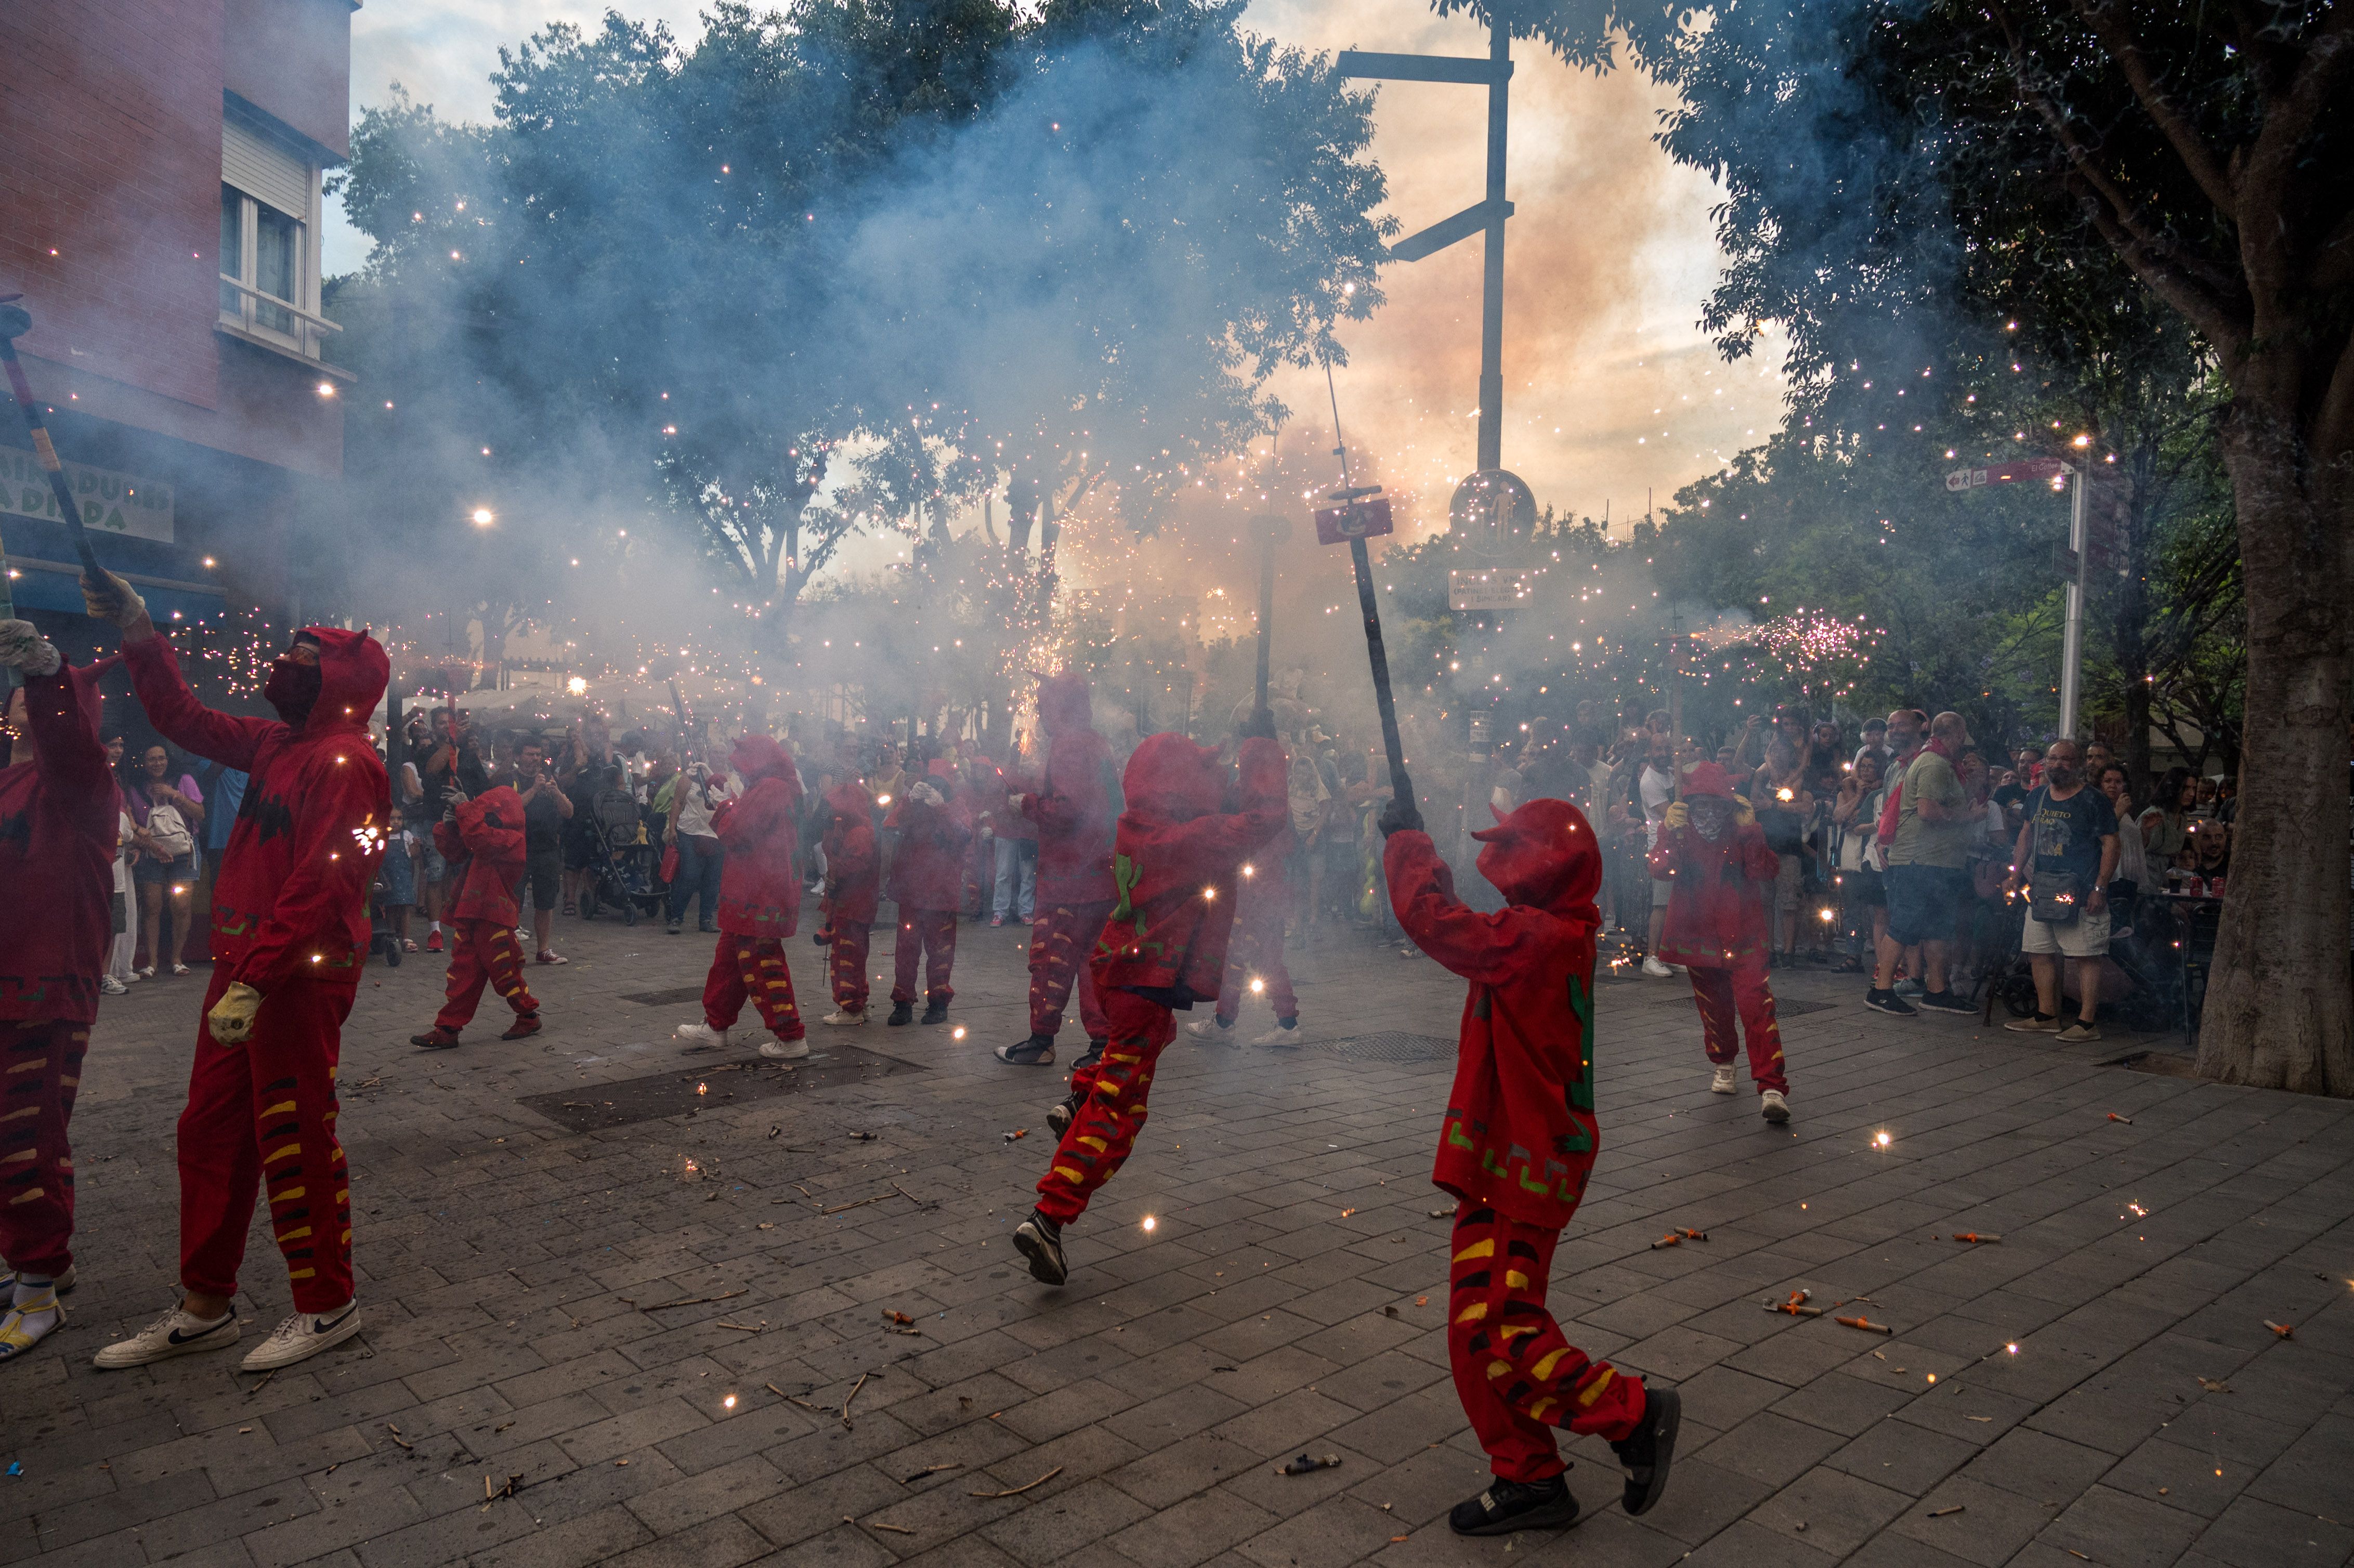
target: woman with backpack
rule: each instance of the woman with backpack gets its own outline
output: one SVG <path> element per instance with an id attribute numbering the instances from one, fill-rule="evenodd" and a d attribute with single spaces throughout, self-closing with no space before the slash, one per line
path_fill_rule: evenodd
<path id="1" fill-rule="evenodd" d="M 160 741 L 144 748 L 126 798 L 134 826 L 133 837 L 140 853 L 133 872 L 140 900 L 141 954 L 133 964 L 141 978 L 152 978 L 165 961 L 175 977 L 190 972 L 184 958 L 192 923 L 193 894 L 199 873 L 196 834 L 205 821 L 204 798 L 193 776 L 183 770 L 174 781 L 170 753 Z M 172 917 L 172 944 L 168 959 L 164 954 L 160 921 L 168 898 Z"/>

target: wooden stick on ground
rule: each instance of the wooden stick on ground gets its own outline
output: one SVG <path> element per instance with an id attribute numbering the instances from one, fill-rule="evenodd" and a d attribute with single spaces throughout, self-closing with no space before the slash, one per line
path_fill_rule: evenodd
<path id="1" fill-rule="evenodd" d="M 734 1298 L 747 1294 L 748 1289 L 738 1289 L 714 1296 L 688 1298 L 640 1307 L 641 1312 L 655 1312 L 683 1306 L 711 1303 Z"/>
<path id="2" fill-rule="evenodd" d="M 1062 1472 L 1065 1467 L 1057 1466 L 1032 1482 L 1018 1488 L 992 1492 L 970 1492 L 969 1496 L 986 1499 L 997 1499 L 1019 1495 L 1032 1489 Z"/>

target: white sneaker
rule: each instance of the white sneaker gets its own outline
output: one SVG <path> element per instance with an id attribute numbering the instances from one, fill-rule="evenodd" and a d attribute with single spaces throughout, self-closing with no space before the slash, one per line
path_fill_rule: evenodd
<path id="1" fill-rule="evenodd" d="M 1719 1095 L 1733 1095 L 1735 1091 L 1735 1068 L 1733 1065 L 1715 1065 L 1709 1092 Z"/>
<path id="2" fill-rule="evenodd" d="M 1642 965 L 1642 973 L 1649 978 L 1664 979 L 1672 978 L 1674 971 L 1654 956 L 1647 956 Z"/>
<path id="3" fill-rule="evenodd" d="M 1761 1094 L 1761 1115 L 1770 1123 L 1779 1125 L 1788 1121 L 1791 1114 L 1789 1107 L 1782 1092 L 1769 1089 Z"/>
<path id="4" fill-rule="evenodd" d="M 1233 1026 L 1229 1023 L 1223 1023 L 1214 1017 L 1191 1022 L 1184 1025 L 1188 1033 L 1200 1038 L 1214 1038 L 1228 1033 Z"/>
<path id="5" fill-rule="evenodd" d="M 824 1016 L 821 1021 L 825 1025 L 838 1027 L 854 1027 L 865 1025 L 869 1020 L 865 1010 L 855 1011 L 841 1010 Z"/>
<path id="6" fill-rule="evenodd" d="M 807 1057 L 811 1050 L 805 1038 L 787 1042 L 772 1038 L 760 1044 L 758 1050 L 761 1056 L 773 1060 L 796 1060 Z"/>
<path id="7" fill-rule="evenodd" d="M 682 1043 L 684 1050 L 689 1052 L 726 1048 L 730 1043 L 730 1031 L 715 1029 L 706 1023 L 697 1022 L 680 1025 L 674 1030 L 674 1038 Z"/>
<path id="8" fill-rule="evenodd" d="M 242 1360 L 242 1372 L 270 1371 L 298 1362 L 354 1337 L 361 1327 L 355 1303 L 349 1303 L 338 1312 L 330 1314 L 294 1313 L 282 1321 L 268 1339 Z"/>
<path id="9" fill-rule="evenodd" d="M 1296 1044 L 1300 1037 L 1296 1024 L 1288 1027 L 1278 1023 L 1267 1032 L 1251 1039 L 1249 1044 L 1260 1046 L 1281 1046 Z"/>
<path id="10" fill-rule="evenodd" d="M 101 994 L 112 996 L 124 995 L 129 988 L 123 981 L 111 975 L 101 976 L 100 986 Z"/>
<path id="11" fill-rule="evenodd" d="M 174 1308 L 150 1324 L 138 1334 L 101 1348 L 93 1358 L 93 1364 L 100 1369 L 118 1369 L 147 1364 L 172 1357 L 222 1349 L 237 1341 L 240 1332 L 234 1308 L 210 1323 Z"/>

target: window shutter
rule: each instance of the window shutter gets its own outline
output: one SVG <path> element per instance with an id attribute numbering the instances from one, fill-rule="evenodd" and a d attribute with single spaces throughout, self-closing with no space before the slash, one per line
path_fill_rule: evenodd
<path id="1" fill-rule="evenodd" d="M 307 162 L 231 119 L 225 119 L 223 126 L 223 182 L 300 221 L 308 222 L 313 174 Z"/>

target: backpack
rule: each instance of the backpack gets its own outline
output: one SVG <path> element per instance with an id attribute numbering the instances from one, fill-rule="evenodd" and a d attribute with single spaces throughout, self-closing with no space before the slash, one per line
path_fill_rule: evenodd
<path id="1" fill-rule="evenodd" d="M 189 829 L 176 808 L 164 803 L 150 807 L 146 829 L 154 850 L 169 860 L 177 860 L 193 853 L 194 841 Z"/>

